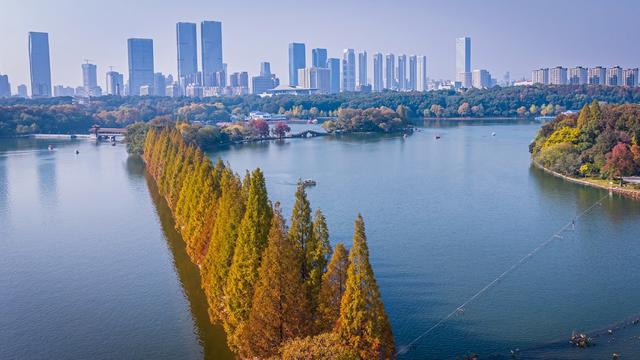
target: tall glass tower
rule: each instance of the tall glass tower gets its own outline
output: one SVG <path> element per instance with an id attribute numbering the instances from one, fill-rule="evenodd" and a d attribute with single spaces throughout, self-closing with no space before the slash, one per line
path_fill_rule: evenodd
<path id="1" fill-rule="evenodd" d="M 154 68 L 153 45 L 153 39 L 148 39 L 133 38 L 128 40 L 128 56 L 129 78 L 129 95 L 133 96 L 140 95 L 140 86 L 146 86 L 153 87 L 154 81 Z"/>
<path id="2" fill-rule="evenodd" d="M 471 87 L 471 37 L 462 37 L 456 39 L 456 81 L 459 81 L 463 87 Z"/>
<path id="3" fill-rule="evenodd" d="M 380 91 L 384 88 L 383 81 L 383 57 L 382 53 L 375 53 L 373 59 L 373 91 Z"/>
<path id="4" fill-rule="evenodd" d="M 356 68 L 355 51 L 352 49 L 345 49 L 343 53 L 342 68 L 342 91 L 350 92 L 355 91 Z"/>
<path id="5" fill-rule="evenodd" d="M 358 54 L 358 84 L 359 86 L 368 85 L 367 74 L 367 61 L 368 61 L 367 57 L 367 53 L 368 52 L 364 51 Z"/>
<path id="6" fill-rule="evenodd" d="M 321 48 L 315 48 L 313 49 L 312 50 L 312 65 L 313 67 L 322 68 L 326 68 L 327 66 L 327 49 Z"/>
<path id="7" fill-rule="evenodd" d="M 216 73 L 223 72 L 225 71 L 223 63 L 222 42 L 222 37 L 221 22 L 215 21 L 203 21 L 201 24 L 201 40 L 202 62 L 202 66 L 203 82 L 204 86 L 213 86 L 216 82 Z"/>
<path id="8" fill-rule="evenodd" d="M 51 75 L 48 33 L 40 32 L 29 32 L 29 56 L 30 66 L 31 88 L 32 98 L 51 97 Z"/>
<path id="9" fill-rule="evenodd" d="M 305 47 L 305 43 L 289 43 L 289 86 L 298 86 L 298 69 L 304 69 L 306 66 Z"/>
<path id="10" fill-rule="evenodd" d="M 190 23 L 178 22 L 176 26 L 177 52 L 177 58 L 178 76 L 180 83 L 183 88 L 188 84 L 197 83 L 196 79 L 198 70 L 197 63 L 197 44 L 196 23 Z"/>

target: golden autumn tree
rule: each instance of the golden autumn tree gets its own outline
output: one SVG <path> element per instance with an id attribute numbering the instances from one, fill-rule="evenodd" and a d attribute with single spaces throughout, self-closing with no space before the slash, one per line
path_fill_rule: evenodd
<path id="1" fill-rule="evenodd" d="M 318 332 L 324 332 L 333 330 L 340 315 L 341 301 L 346 288 L 347 275 L 347 271 L 349 263 L 347 250 L 342 243 L 338 243 L 335 247 L 331 260 L 322 278 L 322 284 L 319 296 L 317 321 L 316 321 Z"/>

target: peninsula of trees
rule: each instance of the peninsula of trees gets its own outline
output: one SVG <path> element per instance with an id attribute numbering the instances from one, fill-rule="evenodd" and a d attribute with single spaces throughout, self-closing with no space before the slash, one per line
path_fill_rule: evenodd
<path id="1" fill-rule="evenodd" d="M 306 119 L 327 116 L 338 117 L 341 109 L 351 111 L 370 111 L 382 108 L 397 110 L 401 104 L 406 111 L 405 115 L 407 119 L 427 117 L 440 118 L 463 117 L 507 117 L 547 115 L 556 115 L 566 110 L 579 109 L 595 100 L 613 104 L 640 103 L 640 88 L 615 86 L 579 85 L 548 86 L 537 85 L 484 89 L 471 89 L 464 92 L 449 90 L 422 92 L 343 93 L 328 95 L 259 97 L 255 95 L 198 99 L 157 97 L 106 97 L 94 98 L 85 104 L 77 104 L 69 97 L 31 100 L 13 98 L 0 100 L 0 136 L 11 136 L 38 133 L 86 133 L 91 126 L 95 124 L 105 127 L 123 127 L 138 122 L 162 122 L 168 119 L 175 122 L 226 122 L 254 111 L 285 114 L 293 118 Z M 364 122 L 359 128 L 371 129 L 371 122 Z M 382 127 L 381 132 L 396 127 L 393 123 L 388 127 Z M 231 135 L 242 133 L 242 129 L 235 129 Z M 344 124 L 337 123 L 335 129 L 345 128 Z"/>
<path id="2" fill-rule="evenodd" d="M 202 287 L 208 301 L 211 320 L 223 323 L 229 345 L 242 359 L 395 359 L 395 343 L 370 262 L 363 218 L 359 214 L 355 221 L 353 243 L 349 250 L 340 242 L 332 249 L 325 217 L 319 209 L 313 211 L 302 184 L 298 186 L 290 220 L 287 224 L 279 204 L 269 201 L 263 174 L 257 169 L 241 178 L 219 159 L 214 165 L 200 148 L 184 140 L 182 131 L 174 127 L 151 128 L 147 131 L 142 150 L 147 169 L 172 212 L 176 227 L 184 239 L 189 257 L 200 267 Z"/>
<path id="3" fill-rule="evenodd" d="M 624 176 L 640 175 L 640 147 L 638 143 L 640 139 L 640 105 L 602 105 L 594 101 L 582 108 L 578 114 L 557 116 L 554 120 L 544 124 L 530 147 L 533 160 L 546 168 L 565 175 L 590 178 L 609 179 L 617 179 Z"/>

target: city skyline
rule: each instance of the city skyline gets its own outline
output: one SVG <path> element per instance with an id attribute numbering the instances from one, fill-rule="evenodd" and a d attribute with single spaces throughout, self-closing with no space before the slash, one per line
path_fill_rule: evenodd
<path id="1" fill-rule="evenodd" d="M 215 6 L 203 2 L 188 9 L 168 4 L 157 4 L 145 1 L 128 4 L 119 0 L 104 4 L 87 4 L 72 0 L 62 1 L 63 16 L 51 17 L 46 9 L 55 7 L 47 2 L 37 1 L 26 5 L 14 0 L 8 0 L 0 22 L 0 28 L 5 33 L 26 34 L 30 31 L 48 31 L 51 51 L 52 84 L 81 84 L 81 72 L 77 70 L 85 58 L 93 59 L 99 70 L 98 85 L 105 88 L 105 70 L 111 66 L 120 73 L 127 72 L 126 39 L 134 37 L 154 39 L 155 68 L 159 72 L 177 75 L 175 25 L 178 21 L 198 23 L 203 19 L 214 19 L 225 23 L 224 44 L 225 62 L 229 64 L 229 73 L 247 71 L 253 74 L 261 61 L 271 61 L 273 72 L 286 81 L 287 58 L 286 45 L 293 41 L 305 42 L 308 56 L 311 48 L 326 48 L 330 58 L 340 58 L 343 48 L 353 48 L 358 52 L 365 50 L 369 53 L 424 54 L 429 60 L 429 77 L 454 79 L 453 60 L 455 56 L 453 38 L 469 35 L 473 40 L 473 69 L 487 69 L 498 77 L 510 70 L 513 79 L 528 77 L 532 68 L 557 64 L 572 64 L 635 67 L 635 59 L 640 58 L 640 50 L 614 45 L 633 41 L 631 27 L 633 11 L 621 13 L 615 22 L 603 17 L 586 30 L 560 16 L 563 9 L 571 12 L 575 18 L 585 18 L 598 13 L 602 6 L 565 3 L 552 3 L 559 10 L 538 18 L 527 15 L 535 9 L 552 4 L 550 1 L 520 2 L 517 6 L 490 0 L 479 5 L 466 0 L 458 3 L 403 1 L 399 4 L 376 4 L 370 15 L 362 18 L 345 15 L 336 16 L 328 9 L 314 9 L 314 13 L 329 16 L 336 23 L 321 32 L 313 30 L 322 23 L 320 15 L 304 21 L 294 19 L 295 24 L 304 25 L 294 34 L 278 22 L 267 24 L 264 14 L 272 14 L 280 19 L 305 10 L 305 3 L 296 10 L 289 9 L 290 0 L 271 5 L 252 3 L 252 7 L 261 17 L 240 11 L 241 5 L 223 1 Z M 26 48 L 27 40 L 25 35 L 4 40 L 0 45 L 0 73 L 8 74 L 14 90 L 18 84 L 29 84 Z M 383 13 L 402 14 L 409 19 L 384 30 L 376 25 Z M 92 16 L 117 19 L 121 26 L 100 30 L 87 25 Z M 155 22 L 140 29 L 135 20 L 153 6 Z M 526 27 L 543 28 L 552 24 L 554 37 L 543 29 L 533 36 Z M 344 12 L 357 14 L 357 4 L 346 2 Z M 345 23 L 361 32 L 343 32 Z M 639 6 L 631 1 L 623 1 L 619 6 L 635 7 Z M 616 41 L 610 41 L 613 32 L 606 29 L 615 27 Z M 406 7 L 414 8 L 421 11 L 406 11 Z M 263 34 L 260 39 L 251 34 Z M 508 26 L 514 27 L 509 31 L 503 31 Z M 456 26 L 445 25 L 454 21 Z M 128 6 L 131 11 L 121 11 Z"/>

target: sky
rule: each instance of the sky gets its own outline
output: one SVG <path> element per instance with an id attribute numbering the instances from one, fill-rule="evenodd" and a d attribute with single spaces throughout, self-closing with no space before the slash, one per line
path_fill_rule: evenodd
<path id="1" fill-rule="evenodd" d="M 472 69 L 488 69 L 499 81 L 507 70 L 513 79 L 528 77 L 534 68 L 564 65 L 639 67 L 640 51 L 637 22 L 640 11 L 640 0 L 443 0 L 274 0 L 266 1 L 244 0 L 0 0 L 0 74 L 8 74 L 14 92 L 17 84 L 29 84 L 28 31 L 49 32 L 53 85 L 81 86 L 81 65 L 86 58 L 98 66 L 98 82 L 104 89 L 105 75 L 110 66 L 127 76 L 127 38 L 144 37 L 154 39 L 155 71 L 175 75 L 177 71 L 175 23 L 182 21 L 198 23 L 203 20 L 222 20 L 223 42 L 223 57 L 229 72 L 248 71 L 250 75 L 258 74 L 260 61 L 267 61 L 284 84 L 288 79 L 288 42 L 306 43 L 308 65 L 312 47 L 328 48 L 329 57 L 341 57 L 344 47 L 369 52 L 369 77 L 372 77 L 372 55 L 376 52 L 427 56 L 429 77 L 433 79 L 453 79 L 455 75 L 455 37 L 468 36 L 472 38 Z"/>

